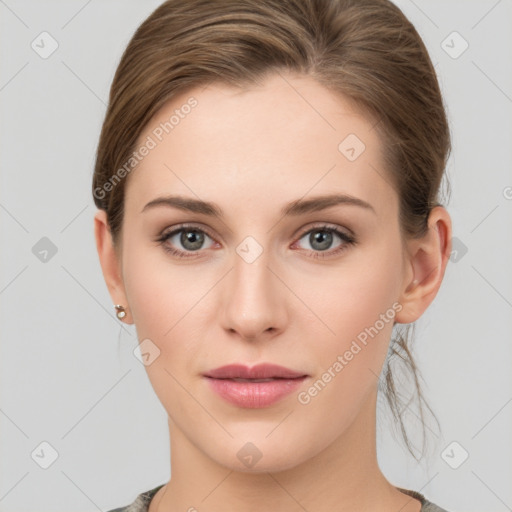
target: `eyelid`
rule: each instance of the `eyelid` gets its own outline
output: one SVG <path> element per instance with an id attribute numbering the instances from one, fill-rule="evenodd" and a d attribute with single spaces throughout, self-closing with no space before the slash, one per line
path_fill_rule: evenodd
<path id="1" fill-rule="evenodd" d="M 186 229 L 192 230 L 197 229 L 195 230 L 201 231 L 208 235 L 214 241 L 218 242 L 217 238 L 213 235 L 209 228 L 204 225 L 195 223 L 182 223 L 184 224 L 179 224 L 170 228 L 166 228 L 159 233 L 159 238 L 168 237 Z"/>
<path id="2" fill-rule="evenodd" d="M 326 222 L 319 222 L 309 226 L 302 231 L 299 231 L 300 235 L 294 235 L 294 239 L 296 237 L 301 238 L 305 235 L 314 230 L 318 230 L 322 229 L 335 231 L 339 232 L 344 235 L 348 238 L 355 239 L 355 235 L 352 230 L 348 228 Z"/>

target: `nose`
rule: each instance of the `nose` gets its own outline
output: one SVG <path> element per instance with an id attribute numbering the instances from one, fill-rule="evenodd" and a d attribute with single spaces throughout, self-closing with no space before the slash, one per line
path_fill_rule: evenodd
<path id="1" fill-rule="evenodd" d="M 223 290 L 224 298 L 220 315 L 222 326 L 232 335 L 236 333 L 242 339 L 254 341 L 272 338 L 282 332 L 287 320 L 286 295 L 286 288 L 277 276 L 278 272 L 271 263 L 268 252 L 264 251 L 255 261 L 249 263 L 237 254 L 234 255 L 234 261 L 232 270 L 225 279 Z"/>

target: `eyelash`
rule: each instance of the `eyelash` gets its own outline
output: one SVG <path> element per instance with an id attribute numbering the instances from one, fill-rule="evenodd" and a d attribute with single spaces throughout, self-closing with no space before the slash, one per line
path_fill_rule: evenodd
<path id="1" fill-rule="evenodd" d="M 322 259 L 336 256 L 357 243 L 356 239 L 334 227 L 327 225 L 319 225 L 309 229 L 301 234 L 296 241 L 298 241 L 308 234 L 315 231 L 333 233 L 339 237 L 344 243 L 336 249 L 329 251 L 314 251 L 310 257 L 316 259 Z M 173 256 L 180 258 L 195 258 L 200 257 L 194 254 L 201 251 L 187 251 L 194 255 L 190 255 L 186 252 L 169 247 L 165 244 L 172 236 L 183 231 L 194 231 L 208 235 L 213 241 L 215 239 L 208 230 L 192 225 L 183 224 L 169 232 L 162 232 L 155 241 L 162 246 L 165 251 Z"/>

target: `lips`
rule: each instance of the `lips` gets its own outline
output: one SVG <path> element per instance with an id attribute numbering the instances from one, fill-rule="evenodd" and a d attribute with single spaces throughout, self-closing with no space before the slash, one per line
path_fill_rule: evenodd
<path id="1" fill-rule="evenodd" d="M 297 390 L 308 377 L 306 374 L 273 364 L 262 363 L 251 368 L 243 365 L 235 364 L 224 366 L 208 372 L 204 376 L 211 389 L 221 397 L 228 402 L 242 408 L 261 408 L 271 406 Z"/>
<path id="2" fill-rule="evenodd" d="M 264 382 L 279 379 L 292 379 L 304 377 L 306 374 L 302 372 L 298 372 L 278 365 L 266 363 L 262 363 L 252 367 L 238 364 L 227 365 L 207 372 L 204 376 L 217 379 L 230 379 L 241 382 Z"/>

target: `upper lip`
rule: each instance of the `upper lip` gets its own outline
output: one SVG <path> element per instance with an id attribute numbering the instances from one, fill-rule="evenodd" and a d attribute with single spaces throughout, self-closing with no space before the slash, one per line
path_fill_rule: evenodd
<path id="1" fill-rule="evenodd" d="M 267 363 L 263 363 L 250 367 L 239 364 L 232 364 L 220 367 L 203 374 L 207 377 L 225 379 L 233 378 L 252 379 L 283 378 L 296 378 L 306 376 L 305 373 L 295 371 L 278 365 Z"/>

